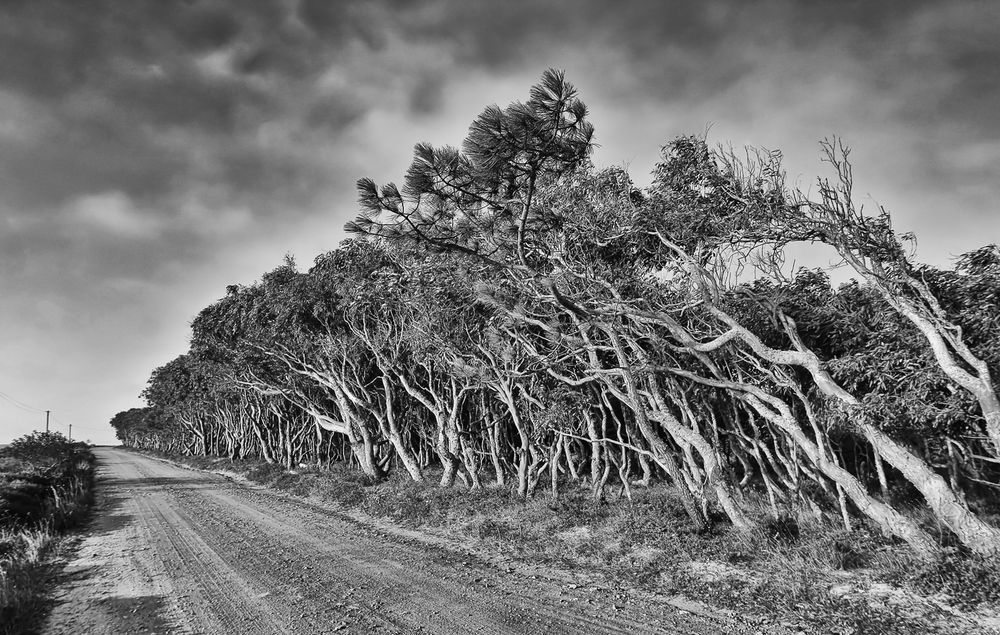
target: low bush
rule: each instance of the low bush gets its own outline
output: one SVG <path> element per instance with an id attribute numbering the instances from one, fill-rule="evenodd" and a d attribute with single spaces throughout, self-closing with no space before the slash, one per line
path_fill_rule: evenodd
<path id="1" fill-rule="evenodd" d="M 922 564 L 914 568 L 909 578 L 914 586 L 925 593 L 946 593 L 954 604 L 964 608 L 974 608 L 984 604 L 1000 605 L 1000 567 L 982 558 L 963 555 L 951 549 L 935 562 Z"/>
<path id="2" fill-rule="evenodd" d="M 265 463 L 263 462 L 256 465 L 245 473 L 246 478 L 252 481 L 264 484 L 269 484 L 275 479 L 285 473 L 285 470 L 279 465 L 271 463 Z"/>
<path id="3" fill-rule="evenodd" d="M 43 614 L 43 600 L 46 593 L 46 557 L 58 543 L 58 533 L 81 523 L 88 513 L 93 501 L 94 458 L 86 444 L 71 442 L 58 433 L 35 433 L 16 440 L 0 452 L 0 634 L 25 632 L 37 624 Z"/>

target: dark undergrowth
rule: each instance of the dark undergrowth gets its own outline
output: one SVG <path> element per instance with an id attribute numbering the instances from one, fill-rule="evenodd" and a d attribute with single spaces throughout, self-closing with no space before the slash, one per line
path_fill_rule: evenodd
<path id="1" fill-rule="evenodd" d="M 47 610 L 47 598 L 52 571 L 51 556 L 60 549 L 62 534 L 86 521 L 93 503 L 94 456 L 85 444 L 73 443 L 56 433 L 36 433 L 16 440 L 0 451 L 0 634 L 35 632 Z"/>
<path id="2" fill-rule="evenodd" d="M 488 487 L 476 492 L 463 487 L 439 488 L 432 470 L 424 483 L 414 483 L 401 473 L 376 483 L 353 469 L 306 467 L 291 471 L 261 462 L 199 457 L 169 457 L 192 467 L 234 473 L 268 487 L 333 503 L 400 526 L 446 537 L 475 540 L 478 548 L 513 558 L 607 576 L 610 583 L 622 588 L 640 588 L 663 594 L 679 594 L 736 612 L 765 632 L 776 624 L 804 632 L 893 634 L 983 632 L 1000 627 L 1000 567 L 949 547 L 937 562 L 921 562 L 906 548 L 856 519 L 850 532 L 832 514 L 821 516 L 790 508 L 774 518 L 759 504 L 760 529 L 737 533 L 719 516 L 709 532 L 695 533 L 680 504 L 667 486 L 633 487 L 631 500 L 613 491 L 606 501 L 595 504 L 585 486 L 565 482 L 558 503 L 541 494 L 523 501 L 507 488 Z M 936 532 L 944 546 L 949 538 L 924 518 L 926 528 Z"/>

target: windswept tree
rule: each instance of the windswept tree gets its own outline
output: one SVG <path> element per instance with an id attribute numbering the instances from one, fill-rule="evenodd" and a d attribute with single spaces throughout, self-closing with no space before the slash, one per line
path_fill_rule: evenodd
<path id="1" fill-rule="evenodd" d="M 664 146 L 650 186 L 640 190 L 622 168 L 598 169 L 590 163 L 593 134 L 586 108 L 562 73 L 547 70 L 524 102 L 489 107 L 474 121 L 461 148 L 418 145 L 401 187 L 358 181 L 360 216 L 347 227 L 355 235 L 302 272 L 289 261 L 250 285 L 233 287 L 195 319 L 191 351 L 155 371 L 145 394 L 150 408 L 116 416 L 120 438 L 133 445 L 167 444 L 189 452 L 259 457 L 286 465 L 344 460 L 376 480 L 397 469 L 416 482 L 433 475 L 443 487 L 499 485 L 528 498 L 543 486 L 555 500 L 567 482 L 584 483 L 599 502 L 612 482 L 628 497 L 634 487 L 667 480 L 696 530 L 706 529 L 719 511 L 740 531 L 762 522 L 756 499 L 775 517 L 792 508 L 833 515 L 849 529 L 862 518 L 930 559 L 941 550 L 928 528 L 893 498 L 897 487 L 919 492 L 935 520 L 973 553 L 996 556 L 1000 534 L 966 499 L 998 488 L 994 374 L 1000 361 L 1000 252 L 991 245 L 966 255 L 951 272 L 914 263 L 884 212 L 871 218 L 852 205 L 850 168 L 841 146 L 824 146 L 839 178 L 835 185 L 822 180 L 816 200 L 785 186 L 778 153 L 749 152 L 746 159 L 711 150 L 701 137 L 681 136 Z M 823 271 L 785 271 L 781 266 L 788 246 L 803 242 L 830 244 L 860 277 L 836 289 Z"/>

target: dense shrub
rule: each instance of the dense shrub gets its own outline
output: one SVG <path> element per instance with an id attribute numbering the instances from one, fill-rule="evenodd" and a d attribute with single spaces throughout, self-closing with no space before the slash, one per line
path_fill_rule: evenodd
<path id="1" fill-rule="evenodd" d="M 94 457 L 85 444 L 72 442 L 57 433 L 36 432 L 15 440 L 0 452 L 0 634 L 31 632 L 43 613 L 47 588 L 46 559 L 60 531 L 78 524 L 86 517 L 93 500 Z"/>
<path id="2" fill-rule="evenodd" d="M 0 456 L 7 457 L 26 463 L 36 470 L 48 471 L 58 468 L 65 470 L 73 470 L 79 460 L 88 461 L 89 452 L 84 444 L 72 442 L 58 432 L 34 432 L 14 440 L 10 445 L 0 450 Z"/>

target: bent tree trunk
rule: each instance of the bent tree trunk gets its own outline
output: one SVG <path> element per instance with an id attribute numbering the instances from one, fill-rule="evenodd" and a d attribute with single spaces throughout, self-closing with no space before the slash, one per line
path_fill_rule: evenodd
<path id="1" fill-rule="evenodd" d="M 527 498 L 529 486 L 529 470 L 530 438 L 516 401 L 511 381 L 501 380 L 489 384 L 507 409 L 519 438 L 520 445 L 516 453 L 518 461 L 517 468 L 517 475 L 518 483 L 517 490 L 519 498 Z"/>
<path id="2" fill-rule="evenodd" d="M 953 532 L 964 545 L 977 554 L 988 557 L 1000 557 L 1000 529 L 993 527 L 976 516 L 968 507 L 962 498 L 950 487 L 945 479 L 934 471 L 924 460 L 871 424 L 865 423 L 863 417 L 858 417 L 861 421 L 858 426 L 862 433 L 884 460 L 898 470 L 922 495 L 928 506 L 939 520 Z M 816 382 L 821 391 L 856 409 L 861 407 L 859 401 L 841 388 L 823 371 L 817 371 L 826 375 L 822 383 Z"/>
<path id="3" fill-rule="evenodd" d="M 945 478 L 930 469 L 924 461 L 873 426 L 863 424 L 862 429 L 865 436 L 882 458 L 902 473 L 904 477 L 916 487 L 934 513 L 959 539 L 967 548 L 980 555 L 993 558 L 1000 558 L 1000 529 L 989 525 L 977 517 L 948 484 Z"/>
<path id="4" fill-rule="evenodd" d="M 437 423 L 437 441 L 436 448 L 444 470 L 439 484 L 443 487 L 452 487 L 455 481 L 462 464 L 460 457 L 461 453 L 461 446 L 456 426 L 452 416 L 442 412 L 434 412 Z"/>
<path id="5" fill-rule="evenodd" d="M 720 465 L 716 451 L 706 438 L 696 429 L 683 425 L 674 415 L 668 407 L 662 390 L 655 377 L 647 377 L 645 383 L 651 404 L 651 418 L 657 421 L 674 440 L 680 446 L 694 449 L 700 456 L 704 467 L 706 484 L 712 488 L 720 505 L 736 528 L 745 531 L 755 527 L 756 523 L 747 516 L 733 495 L 725 478 L 725 474 Z M 630 342 L 632 347 L 645 363 L 648 363 L 645 354 L 635 342 Z M 689 460 L 690 467 L 697 469 L 694 460 Z"/>
<path id="6" fill-rule="evenodd" d="M 757 524 L 749 518 L 740 507 L 724 479 L 724 475 L 719 465 L 715 454 L 704 438 L 685 426 L 668 410 L 658 408 L 651 412 L 651 418 L 655 420 L 673 437 L 679 442 L 687 444 L 694 448 L 702 458 L 707 484 L 711 486 L 716 495 L 718 502 L 735 527 L 740 530 L 750 530 Z"/>
<path id="7" fill-rule="evenodd" d="M 371 433 L 353 412 L 347 403 L 346 397 L 338 390 L 333 394 L 343 420 L 335 419 L 308 402 L 300 404 L 321 428 L 333 433 L 343 434 L 347 439 L 353 455 L 358 461 L 360 467 L 367 476 L 378 479 L 382 476 L 382 472 L 374 456 L 374 443 Z"/>
<path id="8" fill-rule="evenodd" d="M 620 374 L 625 384 L 626 392 L 622 401 L 632 409 L 640 432 L 649 444 L 655 461 L 666 471 L 673 481 L 684 508 L 698 531 L 704 531 L 707 527 L 707 521 L 698 507 L 690 491 L 685 484 L 683 475 L 667 444 L 659 436 L 650 424 L 649 418 L 640 395 L 629 363 L 624 353 L 621 341 L 613 328 L 607 328 L 606 332 L 614 349 L 622 370 Z M 603 381 L 614 392 L 621 393 L 606 377 Z"/>
<path id="9" fill-rule="evenodd" d="M 423 482 L 424 478 L 422 470 L 418 461 L 410 449 L 405 443 L 395 413 L 392 388 L 387 374 L 383 373 L 382 380 L 385 396 L 385 409 L 384 418 L 388 425 L 387 436 L 401 462 L 414 482 Z"/>
<path id="10" fill-rule="evenodd" d="M 985 428 L 996 456 L 1000 457 L 1000 400 L 993 384 L 988 364 L 973 353 L 959 336 L 948 334 L 945 325 L 928 319 L 922 312 L 909 301 L 894 296 L 882 285 L 877 285 L 886 300 L 901 314 L 917 327 L 925 337 L 941 369 L 947 376 L 973 395 L 979 403 L 985 422 Z M 936 312 L 942 312 L 931 292 L 922 283 L 914 281 L 928 302 L 933 302 L 932 309 Z M 974 373 L 967 372 L 958 361 L 953 350 L 973 369 Z"/>
<path id="11" fill-rule="evenodd" d="M 469 387 L 458 388 L 455 379 L 450 380 L 451 393 L 450 400 L 437 393 L 434 387 L 430 369 L 426 369 L 428 374 L 426 390 L 419 388 L 407 378 L 406 374 L 387 365 L 382 367 L 385 373 L 391 372 L 406 392 L 429 411 L 436 422 L 436 438 L 435 449 L 441 462 L 443 469 L 440 485 L 444 487 L 452 487 L 462 463 L 459 457 L 461 453 L 461 444 L 458 434 L 457 421 Z"/>
<path id="12" fill-rule="evenodd" d="M 352 443 L 352 449 L 359 461 L 362 470 L 367 476 L 377 479 L 382 477 L 384 473 L 382 467 L 375 458 L 375 444 L 373 436 L 365 423 L 357 420 L 356 425 L 360 437 L 360 442 L 356 443 Z"/>
<path id="13" fill-rule="evenodd" d="M 673 373 L 703 384 L 731 391 L 773 425 L 802 450 L 811 463 L 843 490 L 862 513 L 877 523 L 887 535 L 895 535 L 906 541 L 917 554 L 928 560 L 934 558 L 940 551 L 934 540 L 911 519 L 871 496 L 855 476 L 827 458 L 824 451 L 804 433 L 788 405 L 781 399 L 756 386 L 725 379 L 710 379 L 682 369 L 674 369 Z"/>
<path id="14" fill-rule="evenodd" d="M 860 430 L 887 463 L 893 466 L 921 493 L 932 512 L 970 549 L 979 555 L 994 557 L 1000 556 L 1000 529 L 986 523 L 973 514 L 954 490 L 922 459 L 872 425 L 863 423 L 863 418 L 858 417 L 862 422 L 858 424 Z M 779 365 L 800 367 L 807 371 L 820 391 L 852 409 L 861 408 L 858 399 L 843 389 L 823 367 L 817 355 L 804 344 L 798 335 L 794 322 L 786 316 L 782 316 L 785 329 L 797 350 L 781 351 L 768 347 L 758 338 L 718 308 L 712 307 L 711 311 L 730 327 L 732 333 L 748 344 L 752 350 L 763 358 Z M 932 328 L 924 333 L 931 339 Z"/>
<path id="15" fill-rule="evenodd" d="M 602 447 L 595 420 L 592 414 L 588 411 L 583 412 L 587 425 L 588 437 L 590 441 L 590 482 L 592 493 L 592 498 L 599 502 L 602 498 L 603 488 L 601 463 L 602 465 Z"/>
<path id="16" fill-rule="evenodd" d="M 795 442 L 818 469 L 840 487 L 862 513 L 877 523 L 887 535 L 895 535 L 906 541 L 917 554 L 929 561 L 941 551 L 934 540 L 911 519 L 871 496 L 857 478 L 844 469 L 827 459 L 819 447 L 804 434 L 786 404 L 779 399 L 753 392 L 744 394 L 744 399 L 762 416 L 771 422 Z"/>
<path id="17" fill-rule="evenodd" d="M 500 488 L 506 487 L 506 472 L 501 457 L 501 421 L 498 416 L 489 426 L 489 444 L 491 460 L 494 468 L 495 478 L 495 485 Z"/>
<path id="18" fill-rule="evenodd" d="M 828 238 L 836 236 L 837 240 L 827 241 L 862 278 L 878 291 L 890 306 L 914 325 L 924 336 L 942 371 L 953 381 L 972 394 L 978 400 L 985 422 L 985 429 L 995 455 L 1000 458 L 1000 401 L 987 362 L 974 353 L 963 338 L 961 330 L 948 316 L 935 295 L 924 281 L 905 271 L 888 272 L 882 263 L 844 241 L 840 234 L 831 234 Z M 837 193 L 828 190 L 826 205 L 810 206 L 816 211 L 837 223 L 839 217 L 828 205 L 836 209 L 839 203 Z M 850 175 L 842 171 L 840 178 L 850 192 Z M 897 285 L 914 293 L 916 298 L 908 297 Z M 847 209 L 854 210 L 852 201 L 843 201 Z"/>

